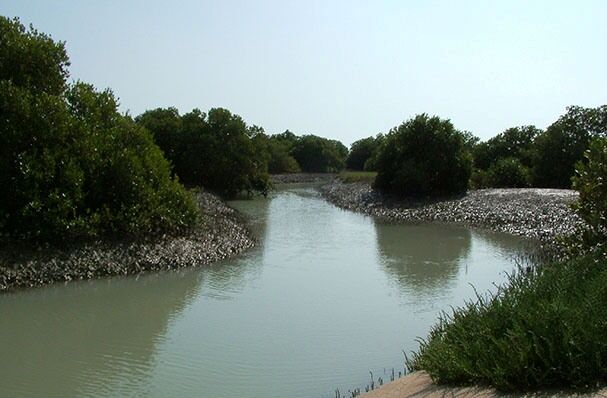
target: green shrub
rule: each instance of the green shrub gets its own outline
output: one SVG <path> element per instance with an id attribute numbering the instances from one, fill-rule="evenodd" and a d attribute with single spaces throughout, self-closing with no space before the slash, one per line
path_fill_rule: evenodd
<path id="1" fill-rule="evenodd" d="M 487 187 L 504 188 L 515 188 L 530 187 L 530 174 L 529 169 L 524 166 L 517 158 L 503 158 L 492 164 L 487 173 L 486 181 Z"/>
<path id="2" fill-rule="evenodd" d="M 428 341 L 422 341 L 420 350 L 408 364 L 411 370 L 426 370 L 437 383 L 458 384 L 488 384 L 505 391 L 568 387 L 583 388 L 594 387 L 599 382 L 607 381 L 607 284 L 607 262 L 603 256 L 578 258 L 569 262 L 545 266 L 530 272 L 520 272 L 513 276 L 496 297 L 488 298 L 479 297 L 478 301 L 455 310 L 451 315 L 443 314 L 438 324 L 431 330 Z"/>
<path id="3" fill-rule="evenodd" d="M 269 159 L 267 144 L 263 130 L 255 126 L 247 126 L 240 116 L 232 114 L 228 109 L 215 108 L 204 114 L 197 108 L 181 117 L 175 108 L 162 109 L 158 108 L 144 113 L 136 118 L 137 123 L 149 130 L 174 167 L 174 172 L 185 184 L 200 185 L 229 197 L 233 196 L 243 191 L 258 191 L 265 192 L 269 187 L 268 165 Z"/>
<path id="4" fill-rule="evenodd" d="M 302 170 L 296 160 L 289 154 L 290 148 L 278 140 L 269 137 L 267 141 L 266 147 L 269 157 L 268 170 L 270 174 L 293 173 L 297 173 Z"/>
<path id="5" fill-rule="evenodd" d="M 571 188 L 571 179 L 574 175 L 576 163 L 583 159 L 583 154 L 588 148 L 590 141 L 594 138 L 607 136 L 607 105 L 595 108 L 585 108 L 577 106 L 567 107 L 567 113 L 559 118 L 556 122 L 549 126 L 546 131 L 538 136 L 533 144 L 532 151 L 533 173 L 533 185 L 540 187 Z"/>
<path id="6" fill-rule="evenodd" d="M 0 16 L 0 81 L 11 81 L 13 85 L 39 93 L 45 93 L 51 95 L 61 95 L 67 85 L 69 60 L 63 42 L 55 42 L 47 35 L 32 28 L 26 29 L 17 18 L 11 19 Z"/>
<path id="7" fill-rule="evenodd" d="M 351 170 L 355 170 L 362 171 L 364 168 L 366 162 L 373 154 L 378 144 L 374 137 L 369 137 L 354 142 L 351 146 L 348 156 L 346 160 L 346 167 Z"/>
<path id="8" fill-rule="evenodd" d="M 471 175 L 469 184 L 471 189 L 482 189 L 490 187 L 489 176 L 488 171 L 480 169 L 474 169 Z"/>
<path id="9" fill-rule="evenodd" d="M 398 194 L 414 196 L 439 195 L 446 195 L 465 192 L 467 188 L 472 168 L 472 158 L 466 149 L 464 135 L 453 127 L 450 121 L 422 114 L 411 119 L 390 131 L 379 154 L 377 162 L 377 177 L 374 185 L 381 190 Z"/>
<path id="10" fill-rule="evenodd" d="M 0 233 L 5 240 L 30 239 L 41 241 L 56 241 L 118 234 L 141 235 L 157 232 L 182 230 L 194 223 L 197 213 L 193 200 L 179 183 L 169 177 L 169 165 L 147 131 L 135 125 L 131 119 L 118 113 L 116 100 L 110 91 L 96 92 L 92 86 L 80 83 L 69 86 L 65 83 L 67 59 L 62 44 L 54 45 L 49 38 L 33 30 L 27 31 L 16 21 L 0 18 L 0 31 L 10 39 L 0 41 L 0 53 L 10 55 L 0 59 L 0 115 L 0 183 L 4 189 L 0 201 Z M 21 54 L 25 58 L 14 57 L 9 54 Z M 49 80 L 45 82 L 42 74 L 48 74 Z M 7 66 L 6 62 L 18 63 Z"/>
<path id="11" fill-rule="evenodd" d="M 348 151 L 346 147 L 338 141 L 328 139 L 312 135 L 305 135 L 298 138 L 291 150 L 291 154 L 304 172 L 315 172 L 320 173 L 337 172 L 343 169 Z"/>
<path id="12" fill-rule="evenodd" d="M 527 167 L 531 167 L 532 146 L 535 139 L 542 131 L 533 126 L 522 126 L 508 129 L 487 141 L 473 145 L 472 151 L 474 159 L 474 166 L 479 169 L 487 170 L 495 163 L 501 159 L 511 158 L 515 158 L 523 165 Z"/>
<path id="13" fill-rule="evenodd" d="M 370 184 L 374 182 L 377 173 L 375 172 L 355 171 L 347 170 L 339 173 L 338 177 L 342 182 L 347 183 L 357 183 L 362 182 Z"/>
<path id="14" fill-rule="evenodd" d="M 569 260 L 547 264 L 516 272 L 495 296 L 486 297 L 482 296 L 449 314 L 443 314 L 439 322 L 431 331 L 427 341 L 422 339 L 420 349 L 407 364 L 410 370 L 426 370 L 436 382 L 454 384 L 488 384 L 505 391 L 563 388 L 592 388 L 607 383 L 607 264 L 607 169 L 607 138 L 594 139 L 586 155 L 586 162 L 578 162 L 574 186 L 580 193 L 580 200 L 575 206 L 577 213 L 585 222 L 578 233 L 564 242 L 571 244 Z"/>
<path id="15" fill-rule="evenodd" d="M 607 256 L 607 138 L 597 138 L 591 144 L 585 155 L 585 161 L 578 162 L 576 169 L 576 175 L 573 179 L 573 188 L 579 191 L 579 200 L 574 206 L 578 214 L 584 222 L 579 231 L 571 238 L 569 243 L 574 246 L 574 252 L 597 251 Z"/>

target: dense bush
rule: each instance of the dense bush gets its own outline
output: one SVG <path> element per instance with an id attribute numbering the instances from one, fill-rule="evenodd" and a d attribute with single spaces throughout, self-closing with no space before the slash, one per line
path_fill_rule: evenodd
<path id="1" fill-rule="evenodd" d="M 479 143 L 473 146 L 474 167 L 483 170 L 487 170 L 500 159 L 512 158 L 516 159 L 523 165 L 527 167 L 531 167 L 531 156 L 532 146 L 535 139 L 542 131 L 533 126 L 523 126 L 519 127 L 510 128 L 485 142 Z"/>
<path id="2" fill-rule="evenodd" d="M 522 272 L 514 275 L 498 295 L 492 298 L 482 298 L 455 311 L 450 315 L 444 314 L 430 333 L 429 340 L 422 343 L 420 350 L 408 365 L 412 370 L 426 370 L 436 382 L 453 384 L 489 384 L 501 390 L 534 390 L 542 388 L 576 387 L 589 388 L 607 380 L 607 266 L 605 256 L 586 256 L 567 262 L 542 267 L 530 272 Z"/>
<path id="3" fill-rule="evenodd" d="M 294 157 L 290 155 L 288 150 L 278 142 L 270 140 L 267 148 L 270 158 L 268 166 L 268 170 L 270 174 L 293 173 L 297 173 L 301 171 L 301 169 Z"/>
<path id="4" fill-rule="evenodd" d="M 24 88 L 37 93 L 45 93 L 51 95 L 60 95 L 66 87 L 66 80 L 68 76 L 69 59 L 66 52 L 64 42 L 54 42 L 51 37 L 32 28 L 28 30 L 22 25 L 18 19 L 10 19 L 0 16 L 0 81 L 11 81 L 14 86 Z"/>
<path id="5" fill-rule="evenodd" d="M 487 172 L 486 181 L 486 186 L 498 188 L 515 188 L 530 187 L 530 172 L 528 168 L 523 165 L 519 159 L 511 157 L 507 158 L 501 158 L 491 165 Z"/>
<path id="6" fill-rule="evenodd" d="M 485 170 L 479 169 L 473 169 L 470 179 L 469 185 L 471 189 L 481 189 L 490 187 L 489 178 L 489 172 Z"/>
<path id="7" fill-rule="evenodd" d="M 376 145 L 370 157 L 366 159 L 363 169 L 364 171 L 373 172 L 377 171 L 377 165 L 378 159 L 386 140 L 384 135 L 380 133 L 375 138 Z"/>
<path id="8" fill-rule="evenodd" d="M 575 206 L 577 213 L 585 223 L 577 234 L 564 241 L 569 246 L 570 259 L 520 271 L 512 276 L 509 281 L 494 297 L 481 297 L 449 315 L 445 313 L 408 364 L 410 370 L 426 370 L 436 382 L 462 384 L 488 384 L 503 390 L 535 390 L 545 388 L 592 388 L 607 383 L 607 249 L 607 138 L 595 138 L 586 154 L 586 161 L 577 163 L 577 175 L 572 182 L 581 195 L 579 201 Z"/>
<path id="9" fill-rule="evenodd" d="M 315 172 L 322 173 L 339 171 L 343 169 L 348 151 L 346 147 L 338 141 L 324 138 L 312 135 L 305 135 L 300 137 L 296 140 L 290 153 L 304 172 Z"/>
<path id="10" fill-rule="evenodd" d="M 367 161 L 373 154 L 377 148 L 378 144 L 379 144 L 374 137 L 363 138 L 352 143 L 348 156 L 346 160 L 346 167 L 351 170 L 357 170 L 362 171 Z"/>
<path id="11" fill-rule="evenodd" d="M 574 246 L 572 251 L 578 254 L 587 251 L 597 251 L 607 258 L 607 138 L 596 138 L 591 144 L 585 155 L 585 161 L 578 162 L 576 169 L 576 175 L 573 179 L 573 188 L 579 191 L 579 200 L 575 205 L 575 209 L 584 222 L 579 231 L 570 239 L 570 244 Z"/>
<path id="12" fill-rule="evenodd" d="M 291 156 L 290 152 L 298 138 L 294 134 L 287 130 L 284 133 L 270 136 L 264 136 L 265 150 L 268 154 L 269 158 L 268 167 L 269 174 L 296 173 L 302 171 L 296 160 Z"/>
<path id="13" fill-rule="evenodd" d="M 169 166 L 148 132 L 135 125 L 131 119 L 118 113 L 116 101 L 111 91 L 97 92 L 89 85 L 78 83 L 68 87 L 66 81 L 68 60 L 62 43 L 55 43 L 47 36 L 32 29 L 26 31 L 17 20 L 0 19 L 0 30 L 3 39 L 0 43 L 0 144 L 0 181 L 3 191 L 0 201 L 0 232 L 4 239 L 33 239 L 41 241 L 59 241 L 74 238 L 121 234 L 137 235 L 185 228 L 195 220 L 196 210 L 192 199 L 177 182 L 169 177 Z"/>
<path id="14" fill-rule="evenodd" d="M 567 112 L 543 132 L 533 126 L 527 126 L 512 128 L 485 142 L 475 145 L 473 149 L 474 163 L 476 170 L 473 184 L 478 184 L 485 176 L 490 177 L 489 169 L 502 159 L 513 158 L 518 160 L 522 166 L 529 171 L 531 185 L 537 187 L 570 188 L 575 165 L 579 161 L 583 159 L 583 154 L 592 139 L 598 137 L 607 135 L 607 105 L 596 108 L 585 108 L 577 106 L 567 107 Z M 495 186 L 488 177 L 485 181 L 486 186 Z"/>
<path id="15" fill-rule="evenodd" d="M 450 121 L 421 114 L 392 129 L 387 136 L 377 161 L 377 177 L 375 181 L 375 186 L 382 190 L 398 194 L 415 196 L 438 195 L 446 195 L 463 192 L 467 189 L 472 167 L 472 159 L 465 147 L 465 138 L 463 134 L 454 128 Z"/>
<path id="16" fill-rule="evenodd" d="M 152 132 L 154 138 L 174 167 L 174 171 L 185 184 L 200 185 L 228 196 L 233 196 L 242 191 L 250 192 L 255 191 L 266 192 L 269 186 L 267 140 L 260 138 L 264 135 L 262 130 L 254 125 L 250 127 L 238 116 L 223 108 L 212 109 L 206 114 L 196 109 L 182 116 L 174 108 L 150 110 L 135 118 L 138 123 Z"/>
<path id="17" fill-rule="evenodd" d="M 538 136 L 534 142 L 532 149 L 533 161 L 533 185 L 539 187 L 570 188 L 575 166 L 578 161 L 582 160 L 583 156 L 592 138 L 607 136 L 607 105 L 596 108 L 585 108 L 577 106 L 572 106 L 567 109 L 567 113 L 559 118 L 556 122 L 549 126 L 546 131 Z"/>

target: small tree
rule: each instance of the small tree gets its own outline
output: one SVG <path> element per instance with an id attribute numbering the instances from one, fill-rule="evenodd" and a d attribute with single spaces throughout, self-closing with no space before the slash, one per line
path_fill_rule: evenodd
<path id="1" fill-rule="evenodd" d="M 583 155 L 593 138 L 607 136 L 607 105 L 596 108 L 585 108 L 577 106 L 567 107 L 567 113 L 559 118 L 556 122 L 549 126 L 546 131 L 538 136 L 533 145 L 533 185 L 541 187 L 571 188 L 571 179 L 574 175 L 576 163 L 583 159 Z"/>
<path id="2" fill-rule="evenodd" d="M 17 18 L 11 19 L 0 16 L 0 80 L 11 81 L 13 85 L 37 92 L 53 95 L 60 95 L 67 86 L 66 82 L 69 75 L 68 68 L 70 64 L 64 42 L 56 42 L 49 36 L 36 30 L 32 27 L 26 29 Z"/>
<path id="3" fill-rule="evenodd" d="M 137 235 L 178 230 L 191 225 L 196 219 L 197 211 L 191 197 L 178 182 L 169 176 L 169 165 L 147 131 L 134 124 L 130 118 L 117 112 L 117 102 L 110 90 L 98 92 L 90 85 L 79 83 L 68 85 L 66 81 L 69 62 L 62 43 L 57 43 L 32 28 L 27 30 L 17 21 L 0 17 L 0 135 L 0 185 L 3 191 L 0 197 L 0 235 L 7 240 L 67 241 L 71 239 L 120 234 Z"/>
<path id="4" fill-rule="evenodd" d="M 259 127 L 247 125 L 240 116 L 233 114 L 228 109 L 214 108 L 205 114 L 196 108 L 180 117 L 175 108 L 150 110 L 137 117 L 137 123 L 151 131 L 156 141 L 172 163 L 174 172 L 185 184 L 200 185 L 228 196 L 233 196 L 242 191 L 267 191 L 269 184 L 267 170 L 270 157 L 267 146 L 267 137 Z"/>
<path id="5" fill-rule="evenodd" d="M 585 161 L 578 162 L 576 169 L 576 175 L 573 179 L 573 188 L 579 191 L 579 200 L 574 206 L 578 214 L 585 222 L 580 232 L 576 235 L 577 241 L 577 248 L 583 250 L 598 249 L 605 253 L 607 252 L 607 138 L 597 138 L 591 143 L 590 147 L 585 153 Z"/>
<path id="6" fill-rule="evenodd" d="M 515 188 L 530 187 L 530 171 L 516 158 L 510 157 L 497 160 L 489 169 L 487 175 L 487 185 L 491 187 L 502 188 Z"/>
<path id="7" fill-rule="evenodd" d="M 369 137 L 354 142 L 351 146 L 348 156 L 346 160 L 346 168 L 353 170 L 363 170 L 366 162 L 373 154 L 377 147 L 378 143 L 374 137 Z"/>
<path id="8" fill-rule="evenodd" d="M 312 135 L 306 135 L 299 138 L 294 145 L 291 154 L 296 160 L 304 172 L 317 172 L 322 173 L 339 171 L 344 168 L 347 149 L 341 142 Z"/>
<path id="9" fill-rule="evenodd" d="M 473 146 L 474 167 L 485 170 L 500 159 L 511 158 L 519 159 L 520 163 L 527 167 L 531 167 L 531 150 L 533 143 L 536 138 L 542 131 L 533 126 L 522 126 L 508 129 L 485 142 L 479 143 Z"/>
<path id="10" fill-rule="evenodd" d="M 377 167 L 378 174 L 375 183 L 376 187 L 385 191 L 403 195 L 418 196 L 433 196 L 453 194 L 463 192 L 467 189 L 472 167 L 472 158 L 465 148 L 465 142 L 463 134 L 454 128 L 451 122 L 435 116 L 431 117 L 425 114 L 421 114 L 392 129 L 387 136 L 378 158 Z"/>

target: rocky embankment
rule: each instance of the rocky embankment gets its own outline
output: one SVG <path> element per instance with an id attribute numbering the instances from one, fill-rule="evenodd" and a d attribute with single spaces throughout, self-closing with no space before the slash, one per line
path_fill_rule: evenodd
<path id="1" fill-rule="evenodd" d="M 552 242 L 556 236 L 572 234 L 580 220 L 571 209 L 570 204 L 577 199 L 577 193 L 571 190 L 551 189 L 491 189 L 473 190 L 460 197 L 431 201 L 400 200 L 373 190 L 368 183 L 343 183 L 338 180 L 334 180 L 321 189 L 325 198 L 339 207 L 379 217 L 386 220 L 404 222 L 439 222 L 458 223 L 531 238 L 538 239 L 543 242 Z"/>
<path id="2" fill-rule="evenodd" d="M 135 274 L 148 271 L 168 270 L 208 264 L 236 254 L 254 245 L 254 240 L 240 215 L 211 193 L 200 192 L 195 195 L 203 216 L 200 225 L 188 234 L 178 237 L 166 236 L 146 241 L 97 242 L 78 245 L 67 249 L 41 249 L 32 250 L 0 249 L 0 292 L 15 288 L 31 287 L 56 282 L 62 282 L 111 276 Z"/>
<path id="3" fill-rule="evenodd" d="M 293 173 L 289 174 L 277 174 L 271 175 L 271 182 L 274 184 L 297 183 L 306 183 L 323 182 L 327 182 L 335 178 L 336 174 L 324 173 Z"/>

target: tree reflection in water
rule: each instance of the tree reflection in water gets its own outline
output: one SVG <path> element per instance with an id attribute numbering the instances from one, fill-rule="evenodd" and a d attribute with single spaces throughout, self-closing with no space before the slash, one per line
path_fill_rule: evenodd
<path id="1" fill-rule="evenodd" d="M 390 276 L 406 291 L 412 291 L 417 295 L 434 295 L 437 289 L 448 289 L 450 285 L 457 277 L 460 267 L 469 254 L 471 246 L 471 235 L 470 230 L 442 225 L 399 225 L 376 222 L 376 229 L 377 243 L 381 264 Z"/>

